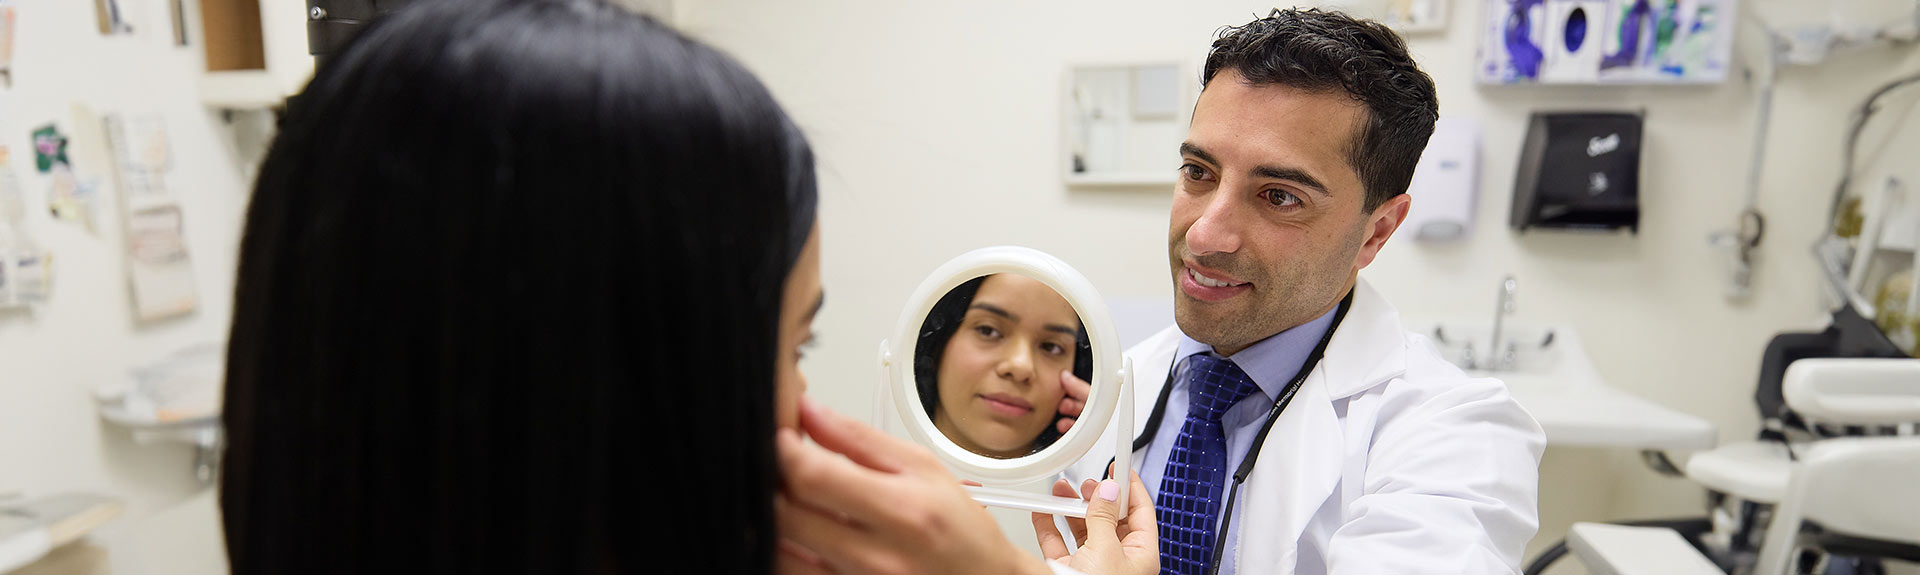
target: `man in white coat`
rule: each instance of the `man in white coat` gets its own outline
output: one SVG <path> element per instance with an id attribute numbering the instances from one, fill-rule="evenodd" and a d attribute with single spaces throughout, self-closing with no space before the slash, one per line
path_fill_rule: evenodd
<path id="1" fill-rule="evenodd" d="M 1134 370 L 1137 430 L 1132 461 L 1156 501 L 1163 573 L 1387 574 L 1517 572 L 1523 547 L 1538 527 L 1536 496 L 1544 433 L 1498 380 L 1470 377 L 1443 359 L 1424 337 L 1406 332 L 1394 307 L 1358 276 L 1406 218 L 1411 201 L 1405 192 L 1437 118 L 1436 90 L 1394 33 L 1375 23 L 1313 10 L 1284 10 L 1221 34 L 1207 59 L 1201 94 L 1192 117 L 1171 214 L 1169 255 L 1177 324 L 1128 351 Z M 1112 456 L 1110 447 L 1091 452 L 1069 475 L 1101 478 Z"/>

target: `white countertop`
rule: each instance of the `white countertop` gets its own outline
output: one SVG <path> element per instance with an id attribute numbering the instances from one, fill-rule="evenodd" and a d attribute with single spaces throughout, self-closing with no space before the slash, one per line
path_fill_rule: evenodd
<path id="1" fill-rule="evenodd" d="M 1713 448 L 1717 443 L 1717 432 L 1713 425 L 1701 418 L 1677 411 L 1605 385 L 1586 385 L 1551 388 L 1523 384 L 1508 384 L 1515 399 L 1543 426 L 1550 445 L 1669 450 L 1701 450 Z"/>
<path id="2" fill-rule="evenodd" d="M 1506 382 L 1512 395 L 1544 428 L 1549 446 L 1610 447 L 1644 450 L 1703 450 L 1717 445 L 1717 431 L 1710 422 L 1609 386 L 1587 356 L 1577 330 L 1565 325 L 1546 325 L 1509 321 L 1502 340 L 1521 342 L 1541 350 L 1521 359 L 1517 368 L 1495 372 L 1468 370 L 1472 375 L 1498 378 Z M 1483 357 L 1491 326 L 1486 320 L 1438 321 L 1445 331 L 1446 342 L 1434 336 L 1433 322 L 1407 322 L 1410 329 L 1433 339 L 1450 361 L 1464 364 L 1459 342 L 1472 341 L 1483 348 L 1477 352 Z M 1542 349 L 1537 347 L 1551 331 L 1551 343 Z"/>

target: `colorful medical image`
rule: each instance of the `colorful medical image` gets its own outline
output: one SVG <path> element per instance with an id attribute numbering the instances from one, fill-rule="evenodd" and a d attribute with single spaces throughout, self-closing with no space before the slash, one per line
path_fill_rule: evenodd
<path id="1" fill-rule="evenodd" d="M 1476 75 L 1481 82 L 1497 84 L 1714 83 L 1724 80 L 1729 67 L 1733 32 L 1733 0 L 1490 0 Z"/>

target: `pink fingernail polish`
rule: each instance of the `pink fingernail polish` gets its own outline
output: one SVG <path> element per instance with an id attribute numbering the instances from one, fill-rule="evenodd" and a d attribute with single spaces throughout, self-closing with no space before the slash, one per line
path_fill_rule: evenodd
<path id="1" fill-rule="evenodd" d="M 1120 491 L 1120 487 L 1116 481 L 1109 479 L 1102 481 L 1098 489 L 1098 496 L 1102 499 L 1108 501 L 1116 501 Z"/>

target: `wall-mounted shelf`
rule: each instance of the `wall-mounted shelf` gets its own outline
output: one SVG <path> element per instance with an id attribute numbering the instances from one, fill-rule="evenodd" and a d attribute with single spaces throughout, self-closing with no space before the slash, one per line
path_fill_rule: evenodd
<path id="1" fill-rule="evenodd" d="M 280 0 L 201 0 L 201 44 L 205 57 L 205 72 L 199 84 L 202 100 L 207 106 L 224 109 L 264 109 L 278 107 L 285 99 L 301 90 L 313 73 L 314 65 L 307 48 L 305 3 Z"/>
<path id="2" fill-rule="evenodd" d="M 1109 187 L 1138 186 L 1144 187 L 1151 186 L 1165 186 L 1170 187 L 1176 183 L 1175 177 L 1166 174 L 1142 172 L 1123 172 L 1121 173 L 1075 174 L 1067 175 L 1064 180 L 1068 186 Z"/>

